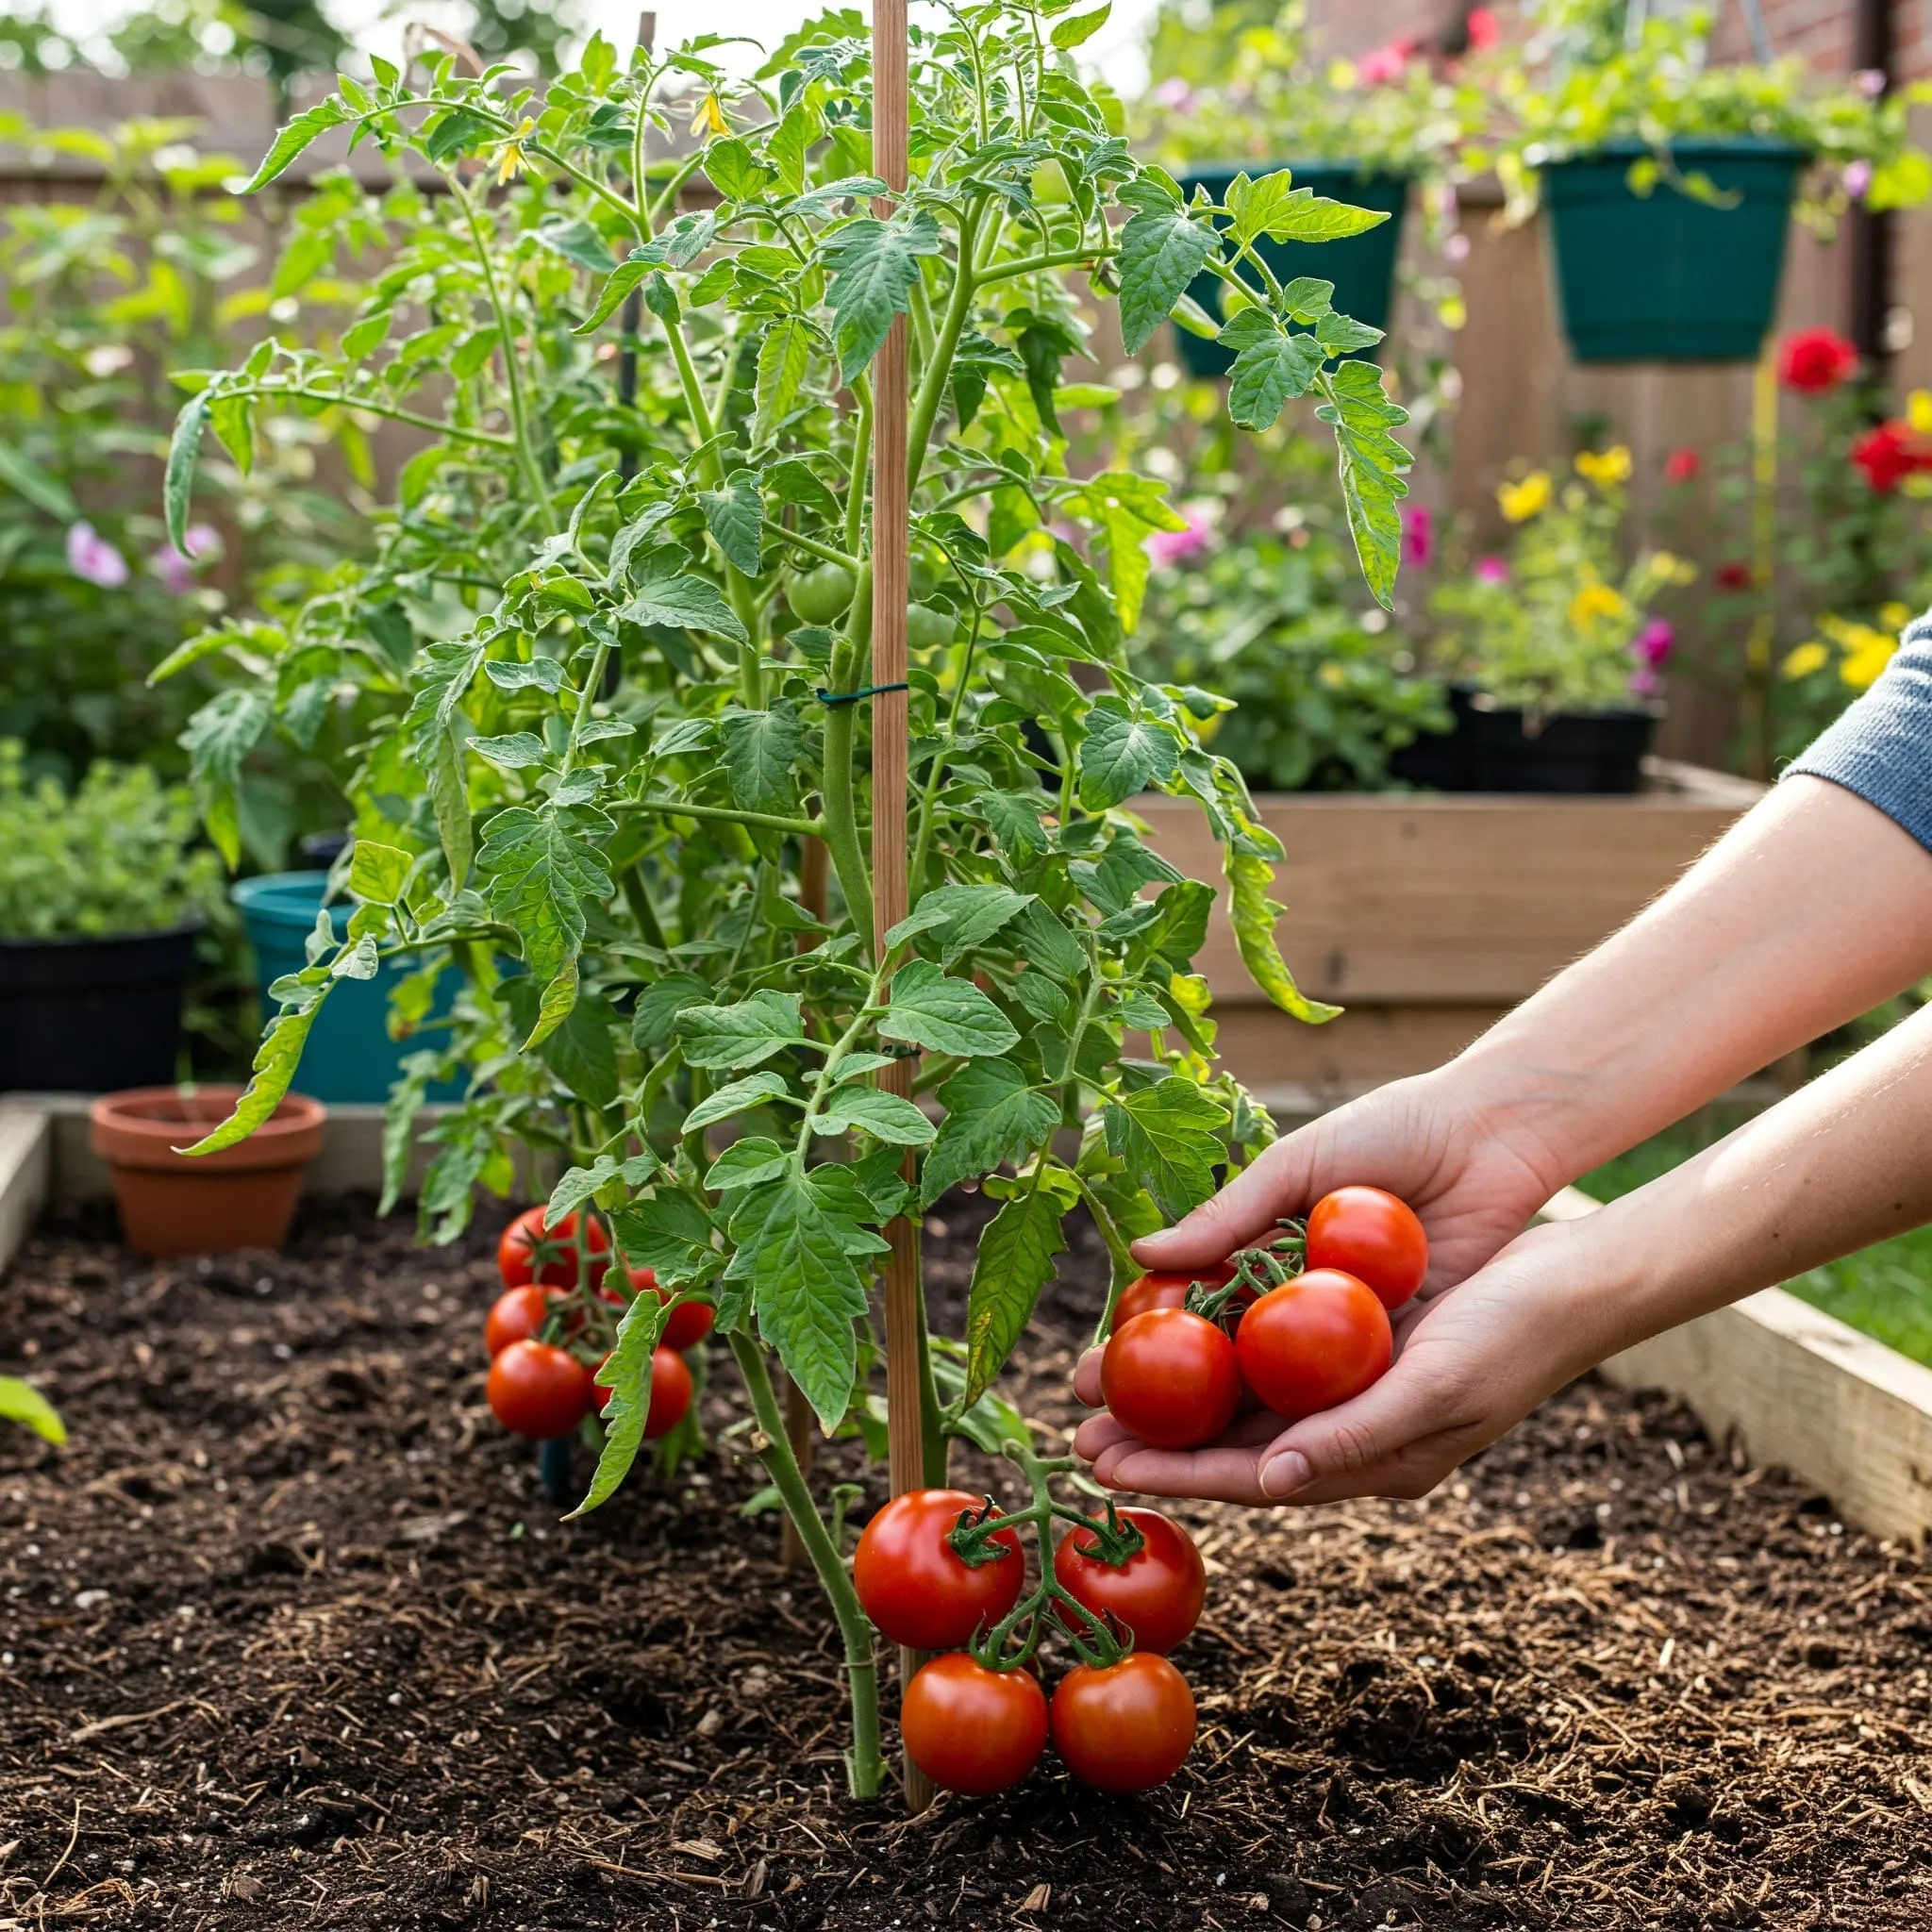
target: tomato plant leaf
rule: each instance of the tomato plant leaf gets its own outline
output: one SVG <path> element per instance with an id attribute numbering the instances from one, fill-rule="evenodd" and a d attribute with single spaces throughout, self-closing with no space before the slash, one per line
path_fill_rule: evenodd
<path id="1" fill-rule="evenodd" d="M 1224 847 L 1224 868 L 1230 889 L 1229 917 L 1241 957 L 1252 979 L 1278 1008 L 1307 1024 L 1320 1024 L 1338 1016 L 1342 1008 L 1310 999 L 1301 992 L 1280 951 L 1275 936 L 1275 924 L 1287 908 L 1268 896 L 1274 875 L 1269 858 L 1280 857 L 1279 841 L 1243 817 L 1238 817 L 1233 834 Z"/>
<path id="2" fill-rule="evenodd" d="M 1250 308 L 1236 315 L 1221 332 L 1221 345 L 1236 352 L 1229 378 L 1228 401 L 1230 417 L 1240 426 L 1257 430 L 1272 427 L 1287 400 L 1307 393 L 1325 359 L 1323 345 L 1309 334 L 1286 332 L 1263 310 Z"/>
<path id="3" fill-rule="evenodd" d="M 1208 259 L 1219 253 L 1219 240 L 1205 220 L 1196 221 L 1172 203 L 1158 204 L 1149 196 L 1122 230 L 1118 261 L 1120 279 L 1120 315 L 1124 343 L 1128 354 L 1138 354 L 1167 317 Z"/>
<path id="4" fill-rule="evenodd" d="M 382 1136 L 382 1187 L 378 1204 L 378 1217 L 386 1217 L 404 1194 L 416 1144 L 414 1126 L 426 1099 L 426 1086 L 434 1056 L 416 1053 L 403 1062 L 403 1077 L 393 1085 L 384 1107 Z"/>
<path id="5" fill-rule="evenodd" d="M 826 297 L 835 315 L 841 380 L 848 383 L 874 358 L 895 318 L 908 310 L 921 258 L 941 253 L 941 233 L 935 217 L 922 209 L 885 222 L 868 215 L 849 224 L 824 242 L 823 252 L 833 272 Z"/>
<path id="6" fill-rule="evenodd" d="M 788 1081 L 779 1074 L 768 1071 L 750 1075 L 722 1087 L 693 1107 L 684 1117 L 679 1132 L 690 1134 L 780 1097 L 791 1098 Z"/>
<path id="7" fill-rule="evenodd" d="M 1008 1060 L 977 1059 L 961 1068 L 939 1091 L 946 1114 L 931 1149 L 924 1158 L 921 1179 L 921 1202 L 928 1207 L 958 1182 L 988 1174 L 1007 1162 L 1021 1163 L 1042 1148 L 1060 1118 L 1058 1097 L 1032 1088 L 1021 1069 Z"/>
<path id="8" fill-rule="evenodd" d="M 752 443 L 757 447 L 773 441 L 779 423 L 789 414 L 797 400 L 808 370 L 813 338 L 809 325 L 798 315 L 781 317 L 766 333 L 758 357 Z"/>
<path id="9" fill-rule="evenodd" d="M 712 1191 L 721 1193 L 777 1178 L 792 1161 L 792 1154 L 770 1137 L 747 1137 L 733 1142 L 708 1170 L 704 1184 Z"/>
<path id="10" fill-rule="evenodd" d="M 359 898 L 383 906 L 398 905 L 413 865 L 412 855 L 400 849 L 359 838 L 355 841 L 348 889 Z"/>
<path id="11" fill-rule="evenodd" d="M 1309 188 L 1292 189 L 1284 193 L 1259 193 L 1283 175 L 1270 175 L 1254 184 L 1257 193 L 1251 202 L 1246 221 L 1247 237 L 1264 237 L 1275 242 L 1298 242 L 1315 243 L 1353 237 L 1391 220 L 1389 211 L 1365 208 L 1315 194 Z M 1241 218 L 1237 216 L 1237 232 L 1241 231 Z"/>
<path id="12" fill-rule="evenodd" d="M 210 1154 L 239 1143 L 273 1115 L 290 1091 L 312 1024 L 334 980 L 325 968 L 310 966 L 300 975 L 299 1005 L 288 1006 L 270 1023 L 253 1061 L 251 1077 L 228 1118 L 192 1145 L 181 1151 L 192 1156 Z M 286 978 L 275 983 L 277 989 L 290 987 Z"/>
<path id="13" fill-rule="evenodd" d="M 896 943 L 895 936 L 911 937 L 920 929 L 944 932 L 943 962 L 949 965 L 970 949 L 983 944 L 1013 921 L 1033 900 L 1034 894 L 1019 892 L 1006 886 L 954 884 L 932 889 L 922 896 L 915 912 L 888 934 L 888 943 Z M 909 933 L 915 920 L 924 923 Z"/>
<path id="14" fill-rule="evenodd" d="M 46 1397 L 29 1384 L 15 1377 L 0 1375 L 0 1420 L 19 1424 L 56 1447 L 65 1445 L 67 1433 L 63 1421 Z"/>
<path id="15" fill-rule="evenodd" d="M 760 571 L 764 519 L 764 508 L 757 477 L 748 470 L 738 470 L 728 476 L 723 489 L 698 491 L 708 529 L 725 557 L 746 575 L 756 576 Z"/>
<path id="16" fill-rule="evenodd" d="M 709 989 L 705 981 L 688 971 L 665 974 L 639 993 L 633 1014 L 633 1041 L 640 1050 L 652 1055 L 661 1054 L 672 1041 L 677 1014 L 688 1007 L 705 1005 Z"/>
<path id="17" fill-rule="evenodd" d="M 706 1068 L 753 1067 L 805 1038 L 798 995 L 763 988 L 743 1001 L 728 1006 L 702 1005 L 684 1008 L 676 1016 L 675 1025 L 687 1064 Z"/>
<path id="18" fill-rule="evenodd" d="M 541 809 L 519 806 L 505 808 L 490 820 L 476 862 L 491 877 L 487 894 L 491 914 L 518 932 L 525 959 L 543 995 L 536 1028 L 524 1044 L 532 1051 L 563 1018 L 575 1000 L 575 959 L 585 936 L 587 905 L 607 899 L 614 889 L 598 854 L 576 828 L 573 811 L 548 804 Z"/>
<path id="19" fill-rule="evenodd" d="M 1400 560 L 1402 534 L 1400 502 L 1408 492 L 1405 476 L 1412 459 L 1390 431 L 1408 420 L 1407 411 L 1386 397 L 1380 371 L 1370 363 L 1345 360 L 1322 386 L 1327 399 L 1316 408 L 1319 419 L 1334 427 L 1344 502 L 1361 567 L 1371 591 L 1385 608 L 1392 608 L 1392 590 Z"/>
<path id="20" fill-rule="evenodd" d="M 620 615 L 633 624 L 695 628 L 744 642 L 748 633 L 715 585 L 694 575 L 682 574 L 644 581 Z"/>
<path id="21" fill-rule="evenodd" d="M 243 760 L 261 738 L 271 719 L 270 697 L 258 691 L 237 687 L 221 691 L 192 719 L 179 742 L 190 753 L 191 774 L 209 836 L 231 870 L 239 864 L 241 849 L 239 792 Z"/>
<path id="22" fill-rule="evenodd" d="M 1109 691 L 1097 698 L 1089 710 L 1079 755 L 1080 803 L 1091 810 L 1108 809 L 1153 785 L 1164 784 L 1174 775 L 1181 745 L 1174 726 L 1136 712 L 1125 700 Z"/>
<path id="23" fill-rule="evenodd" d="M 1229 1121 L 1227 1110 L 1187 1078 L 1172 1074 L 1150 1087 L 1128 1091 L 1105 1106 L 1103 1116 L 1108 1148 L 1145 1188 L 1170 1220 L 1177 1220 L 1214 1192 L 1214 1166 L 1223 1157 L 1222 1135 Z"/>
<path id="24" fill-rule="evenodd" d="M 1054 47 L 1067 51 L 1082 44 L 1106 25 L 1111 13 L 1111 0 L 1108 4 L 1089 13 L 1070 17 L 1058 23 L 1051 31 L 1050 39 Z"/>
<path id="25" fill-rule="evenodd" d="M 806 732 L 795 711 L 787 707 L 750 712 L 734 706 L 727 708 L 718 722 L 724 743 L 724 763 L 736 804 L 747 810 L 782 813 L 796 806 L 796 790 L 791 768 L 805 745 Z"/>
<path id="26" fill-rule="evenodd" d="M 914 1102 L 898 1094 L 870 1087 L 853 1086 L 838 1091 L 819 1121 L 824 1132 L 834 1134 L 859 1127 L 879 1140 L 895 1146 L 924 1146 L 934 1140 L 936 1125 Z"/>
<path id="27" fill-rule="evenodd" d="M 590 1166 L 572 1166 L 560 1176 L 552 1190 L 544 1209 L 545 1227 L 555 1228 L 579 1208 L 604 1185 L 619 1176 L 621 1170 L 619 1161 L 611 1155 L 599 1155 Z"/>
<path id="28" fill-rule="evenodd" d="M 653 1270 L 661 1286 L 672 1287 L 697 1285 L 712 1279 L 724 1265 L 724 1257 L 715 1245 L 716 1226 L 702 1207 L 681 1191 L 660 1187 L 654 1195 L 637 1200 L 614 1212 L 611 1223 L 619 1250 L 629 1264 Z"/>
<path id="29" fill-rule="evenodd" d="M 880 1019 L 879 1031 L 886 1038 L 903 1040 L 928 1049 L 965 1057 L 1004 1055 L 1018 1041 L 1018 1034 L 1000 1008 L 971 981 L 949 976 L 930 961 L 913 959 L 894 974 L 887 1013 Z"/>
<path id="30" fill-rule="evenodd" d="M 192 397 L 178 412 L 171 439 L 163 477 L 163 508 L 167 534 L 177 552 L 187 555 L 187 522 L 202 439 L 211 413 L 212 398 L 207 392 Z"/>
<path id="31" fill-rule="evenodd" d="M 965 1332 L 968 1357 L 962 1402 L 970 1406 L 989 1388 L 1001 1372 L 1030 1318 L 1041 1289 L 1053 1275 L 1055 1259 L 1065 1248 L 1062 1221 L 1077 1197 L 1077 1188 L 1067 1171 L 1047 1162 L 1001 1208 L 981 1235 L 969 1292 Z"/>
<path id="32" fill-rule="evenodd" d="M 605 1503 L 625 1478 L 641 1446 L 652 1397 L 652 1357 L 672 1313 L 668 1303 L 656 1294 L 642 1293 L 634 1296 L 620 1321 L 614 1348 L 596 1373 L 597 1383 L 612 1391 L 602 1417 L 604 1440 L 595 1472 L 586 1496 L 564 1520 L 580 1517 Z"/>
<path id="33" fill-rule="evenodd" d="M 253 193 L 276 179 L 318 137 L 352 118 L 339 100 L 331 95 L 293 117 L 278 132 L 267 154 L 241 192 Z"/>

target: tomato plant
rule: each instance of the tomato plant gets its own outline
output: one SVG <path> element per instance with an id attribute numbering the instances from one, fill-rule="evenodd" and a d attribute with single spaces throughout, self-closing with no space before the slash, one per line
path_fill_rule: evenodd
<path id="1" fill-rule="evenodd" d="M 1340 1269 L 1368 1285 L 1387 1308 L 1393 1309 L 1408 1300 L 1422 1285 L 1428 1267 L 1428 1242 L 1421 1221 L 1404 1201 L 1381 1189 L 1350 1185 L 1323 1196 L 1309 1212 L 1306 1225 L 1306 1266 L 1311 1270 Z"/>
<path id="2" fill-rule="evenodd" d="M 1016 1782 L 1034 1767 L 1048 1736 L 1048 1706 L 1037 1679 L 1024 1669 L 991 1671 L 960 1651 L 929 1659 L 914 1675 L 902 1702 L 901 1727 L 908 1757 L 939 1787 L 970 1795 L 991 1794 Z"/>
<path id="3" fill-rule="evenodd" d="M 1191 1749 L 1196 1728 L 1195 1701 L 1183 1676 L 1164 1657 L 1138 1650 L 1108 1666 L 1077 1665 L 1059 1682 L 1050 1705 L 1051 1730 L 1055 1746 L 1076 1778 L 1116 1794 L 1150 1790 L 1174 1774 Z"/>
<path id="4" fill-rule="evenodd" d="M 510 1341 L 492 1360 L 486 1386 L 488 1403 L 499 1422 L 511 1432 L 538 1441 L 552 1441 L 569 1436 L 591 1410 L 594 1391 L 591 1371 L 565 1348 L 531 1340 Z"/>
<path id="5" fill-rule="evenodd" d="M 1243 1316 L 1234 1345 L 1242 1381 L 1266 1407 L 1292 1419 L 1315 1413 L 1358 1395 L 1389 1369 L 1392 1355 L 1392 1336 L 1386 1309 L 1373 1291 L 1351 1274 L 1330 1269 L 1307 1272 L 1263 1295 Z"/>
<path id="6" fill-rule="evenodd" d="M 546 1226 L 545 1208 L 540 1205 L 526 1209 L 512 1220 L 498 1240 L 498 1265 L 506 1289 L 536 1283 L 561 1290 L 578 1287 L 581 1272 L 589 1285 L 595 1288 L 608 1267 L 609 1236 L 594 1218 L 586 1218 L 579 1237 L 579 1217 L 575 1213 L 560 1217 L 553 1226 Z M 588 1266 L 581 1271 L 579 1246 L 588 1251 Z"/>
<path id="7" fill-rule="evenodd" d="M 409 169 L 380 195 L 344 185 L 286 269 L 294 286 L 361 257 L 384 265 L 333 342 L 313 350 L 265 340 L 239 369 L 186 376 L 165 500 L 178 536 L 207 434 L 242 465 L 283 425 L 398 421 L 418 434 L 371 560 L 275 621 L 213 627 L 161 666 L 224 680 L 190 734 L 205 818 L 230 850 L 241 764 L 270 733 L 304 746 L 323 714 L 354 752 L 335 773 L 354 814 L 349 933 L 284 981 L 242 1101 L 201 1148 L 231 1145 L 274 1110 L 332 987 L 406 959 L 394 1022 L 412 1030 L 456 988 L 391 1103 L 387 1198 L 400 1191 L 428 1083 L 460 1077 L 467 1098 L 435 1122 L 418 1213 L 428 1239 L 461 1233 L 479 1188 L 505 1195 L 534 1154 L 560 1170 L 544 1225 L 582 1216 L 665 1290 L 705 1293 L 743 1383 L 761 1457 L 838 1617 L 853 1699 L 855 1790 L 880 1782 L 873 1633 L 783 1424 L 774 1357 L 829 1432 L 870 1416 L 878 1258 L 953 1185 L 976 1179 L 995 1203 L 970 1281 L 963 1347 L 919 1331 L 916 1431 L 928 1485 L 942 1488 L 951 1436 L 999 1454 L 1027 1436 L 992 1387 L 1054 1269 L 1075 1204 L 1091 1212 L 1123 1284 L 1132 1239 L 1191 1209 L 1273 1137 L 1267 1115 L 1212 1059 L 1214 1025 L 1194 963 L 1217 893 L 1148 848 L 1127 806 L 1149 789 L 1193 799 L 1219 844 L 1241 955 L 1277 1007 L 1317 1022 L 1277 949 L 1271 868 L 1280 855 L 1235 772 L 1200 736 L 1218 701 L 1137 674 L 1133 653 L 1153 532 L 1182 527 L 1158 479 L 1123 469 L 1070 474 L 1063 368 L 1087 341 L 1086 306 L 1114 299 L 1130 355 L 1179 310 L 1193 275 L 1258 273 L 1261 298 L 1228 325 L 1233 419 L 1260 427 L 1303 395 L 1335 434 L 1342 495 L 1371 589 L 1390 600 L 1407 463 L 1367 329 L 1334 310 L 1326 282 L 1273 278 L 1257 244 L 1349 236 L 1382 219 L 1267 175 L 1193 201 L 1133 157 L 1072 67 L 1064 0 L 1034 9 L 992 3 L 912 34 L 910 182 L 897 192 L 874 171 L 872 56 L 846 11 L 807 23 L 748 80 L 731 78 L 704 42 L 623 60 L 601 37 L 539 97 L 501 69 L 470 80 L 442 54 L 341 86 L 282 130 L 250 185 L 266 187 L 320 134 L 341 128 Z M 874 688 L 874 358 L 898 327 L 911 368 L 905 466 L 916 616 L 905 691 Z M 614 1492 L 641 1449 L 668 1304 L 640 1293 L 618 1327 L 591 1508 Z M 910 721 L 908 808 L 874 824 L 874 703 Z M 877 932 L 867 831 L 906 844 L 908 916 Z"/>
<path id="8" fill-rule="evenodd" d="M 1109 1411 L 1140 1440 L 1155 1446 L 1174 1449 L 1197 1446 L 1220 1435 L 1235 1413 L 1242 1391 L 1235 1346 L 1216 1324 L 1184 1308 L 1156 1308 L 1134 1318 L 1112 1336 L 1102 1357 L 1102 1389 Z"/>
<path id="9" fill-rule="evenodd" d="M 891 1641 L 916 1650 L 949 1650 L 968 1643 L 981 1624 L 995 1625 L 1015 1607 L 1024 1586 L 1025 1567 L 1017 1536 L 1008 1530 L 991 1535 L 970 1564 L 947 1540 L 962 1519 L 983 1513 L 983 1499 L 955 1489 L 927 1489 L 905 1492 L 874 1514 L 862 1530 L 854 1559 L 854 1579 L 861 1604 L 876 1627 Z"/>
<path id="10" fill-rule="evenodd" d="M 1118 1517 L 1137 1534 L 1141 1543 L 1124 1562 L 1108 1562 L 1105 1538 L 1092 1530 L 1074 1530 L 1060 1540 L 1053 1560 L 1056 1578 L 1079 1604 L 1097 1616 L 1111 1616 L 1138 1649 L 1165 1655 L 1186 1640 L 1198 1623 L 1206 1599 L 1206 1570 L 1198 1550 L 1186 1529 L 1158 1510 L 1127 1507 Z"/>
<path id="11" fill-rule="evenodd" d="M 487 1351 L 491 1360 L 512 1342 L 539 1338 L 553 1310 L 554 1292 L 533 1283 L 508 1289 L 494 1301 L 486 1320 L 485 1337 Z"/>
<path id="12" fill-rule="evenodd" d="M 659 1336 L 660 1344 L 681 1354 L 696 1346 L 709 1336 L 714 1326 L 715 1311 L 709 1302 L 687 1297 L 672 1307 Z M 659 1286 L 653 1271 L 646 1267 L 631 1271 L 632 1285 L 637 1291 L 654 1292 L 661 1303 L 670 1304 L 675 1291 Z"/>

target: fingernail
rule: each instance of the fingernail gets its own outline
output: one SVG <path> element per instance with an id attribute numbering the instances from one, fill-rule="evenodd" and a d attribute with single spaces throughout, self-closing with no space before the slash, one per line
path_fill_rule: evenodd
<path id="1" fill-rule="evenodd" d="M 1305 1488 L 1312 1480 L 1312 1468 L 1307 1457 L 1299 1451 L 1290 1450 L 1271 1459 L 1262 1469 L 1260 1482 L 1263 1493 L 1272 1499 L 1283 1499 Z"/>

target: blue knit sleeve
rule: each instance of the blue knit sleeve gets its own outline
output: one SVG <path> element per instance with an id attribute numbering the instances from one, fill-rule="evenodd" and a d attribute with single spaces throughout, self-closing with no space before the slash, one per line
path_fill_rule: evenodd
<path id="1" fill-rule="evenodd" d="M 1785 775 L 1803 774 L 1823 777 L 1847 789 L 1890 817 L 1924 846 L 1932 851 L 1932 611 L 1906 628 L 1896 654 L 1876 681 L 1791 764 Z"/>

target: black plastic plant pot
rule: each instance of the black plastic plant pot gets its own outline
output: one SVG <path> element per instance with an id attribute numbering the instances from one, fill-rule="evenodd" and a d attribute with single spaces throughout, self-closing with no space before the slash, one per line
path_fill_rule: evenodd
<path id="1" fill-rule="evenodd" d="M 1754 361 L 1774 317 L 1793 197 L 1807 156 L 1795 146 L 1767 139 L 1675 142 L 1669 152 L 1678 176 L 1703 175 L 1718 192 L 1719 201 L 1698 199 L 1662 179 L 1642 195 L 1629 186 L 1630 167 L 1653 152 L 1640 142 L 1615 142 L 1593 155 L 1551 164 L 1542 173 L 1555 283 L 1566 334 L 1578 362 L 1681 361 Z"/>
<path id="2" fill-rule="evenodd" d="M 1315 276 L 1335 284 L 1334 308 L 1367 325 L 1386 330 L 1392 307 L 1393 283 L 1409 183 L 1403 176 L 1361 173 L 1344 166 L 1301 166 L 1278 161 L 1196 168 L 1174 176 L 1190 198 L 1200 185 L 1220 204 L 1239 173 L 1246 172 L 1252 180 L 1290 166 L 1296 188 L 1308 187 L 1317 195 L 1387 212 L 1391 219 L 1357 236 L 1327 242 L 1261 242 L 1257 251 L 1279 280 Z M 1227 375 L 1234 356 L 1215 341 L 1193 335 L 1175 326 L 1182 361 L 1191 375 L 1205 378 Z M 1207 313 L 1221 320 L 1221 278 L 1206 272 L 1191 282 L 1187 292 Z M 1239 272 L 1259 287 L 1251 264 Z"/>
<path id="3" fill-rule="evenodd" d="M 169 1084 L 175 1080 L 185 989 L 200 921 L 161 931 L 102 937 L 39 939 L 0 938 L 0 1091 L 97 1092 Z"/>
<path id="4" fill-rule="evenodd" d="M 1661 714 L 1656 709 L 1638 707 L 1540 713 L 1496 705 L 1478 696 L 1459 718 L 1467 733 L 1469 761 L 1467 789 L 1474 791 L 1580 795 L 1634 793 L 1641 789 L 1642 760 L 1648 753 Z"/>
<path id="5" fill-rule="evenodd" d="M 1446 695 L 1453 722 L 1447 730 L 1420 732 L 1409 743 L 1392 751 L 1388 763 L 1391 776 L 1408 786 L 1442 791 L 1467 791 L 1473 790 L 1473 736 L 1468 716 L 1474 694 L 1472 687 L 1458 684 L 1449 687 Z"/>

